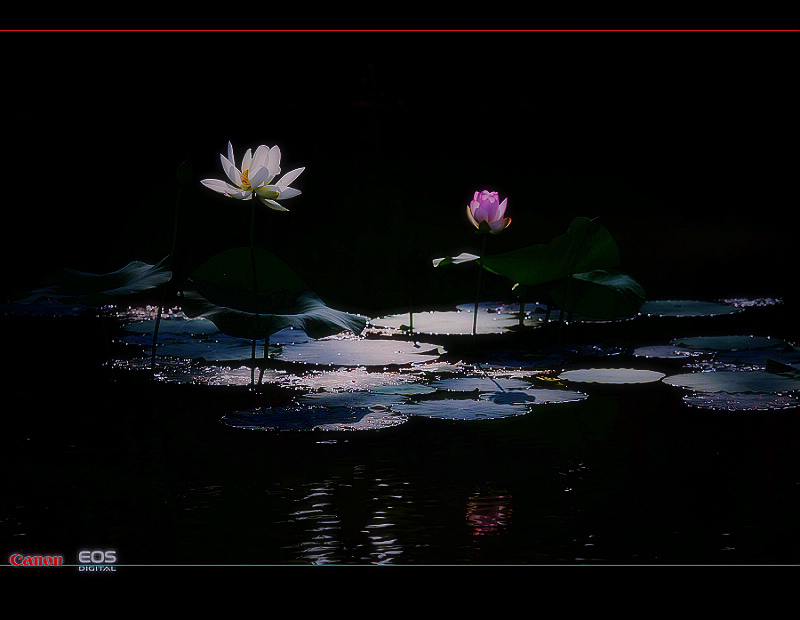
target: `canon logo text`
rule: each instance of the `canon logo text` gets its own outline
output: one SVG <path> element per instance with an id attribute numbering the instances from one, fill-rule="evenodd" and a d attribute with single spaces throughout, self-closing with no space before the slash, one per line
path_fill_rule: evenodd
<path id="1" fill-rule="evenodd" d="M 17 553 L 11 555 L 9 558 L 9 563 L 14 566 L 32 567 L 55 566 L 62 566 L 64 562 L 63 556 L 38 555 L 34 556 Z"/>

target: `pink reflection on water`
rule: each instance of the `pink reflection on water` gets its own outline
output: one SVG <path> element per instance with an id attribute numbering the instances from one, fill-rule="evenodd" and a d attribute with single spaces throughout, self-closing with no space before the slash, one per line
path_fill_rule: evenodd
<path id="1" fill-rule="evenodd" d="M 480 492 L 471 496 L 467 503 L 467 513 L 466 517 L 469 528 L 474 536 L 497 535 L 505 532 L 509 524 L 512 511 L 511 506 L 511 496 L 501 492 Z"/>

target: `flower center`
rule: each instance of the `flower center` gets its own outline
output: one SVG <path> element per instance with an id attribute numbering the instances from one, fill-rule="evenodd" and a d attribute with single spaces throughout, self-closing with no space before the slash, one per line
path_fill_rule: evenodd
<path id="1" fill-rule="evenodd" d="M 241 185 L 242 189 L 248 190 L 252 190 L 252 187 L 249 181 L 249 170 L 245 169 L 247 170 L 242 171 L 241 176 Z"/>

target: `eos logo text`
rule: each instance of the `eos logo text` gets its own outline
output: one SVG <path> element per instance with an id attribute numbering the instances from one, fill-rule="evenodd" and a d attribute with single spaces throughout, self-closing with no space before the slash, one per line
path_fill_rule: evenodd
<path id="1" fill-rule="evenodd" d="M 115 550 L 81 550 L 78 555 L 78 559 L 81 565 L 78 567 L 78 571 L 91 572 L 110 571 L 115 572 L 117 568 L 109 565 L 116 563 L 117 559 Z"/>

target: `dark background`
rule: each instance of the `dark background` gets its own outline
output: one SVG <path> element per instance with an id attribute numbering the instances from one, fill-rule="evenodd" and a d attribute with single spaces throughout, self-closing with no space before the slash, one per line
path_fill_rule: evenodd
<path id="1" fill-rule="evenodd" d="M 623 268 L 644 284 L 649 298 L 796 297 L 796 99 L 793 88 L 794 33 L 670 32 L 342 32 L 4 32 L 0 40 L 3 62 L 3 275 L 7 291 L 33 289 L 54 266 L 108 272 L 136 259 L 155 262 L 169 253 L 178 166 L 191 160 L 194 178 L 183 194 L 178 257 L 186 272 L 222 248 L 248 244 L 250 205 L 214 193 L 200 185 L 201 178 L 224 178 L 218 156 L 232 140 L 238 162 L 246 147 L 280 145 L 283 171 L 306 166 L 295 185 L 303 194 L 286 202 L 288 213 L 259 209 L 256 242 L 284 257 L 330 305 L 371 315 L 405 306 L 412 294 L 417 307 L 464 302 L 474 291 L 474 272 L 468 266 L 432 269 L 431 259 L 478 246 L 464 213 L 473 191 L 490 188 L 508 197 L 512 226 L 489 242 L 490 253 L 546 241 L 565 230 L 573 216 L 600 216 L 620 244 Z M 487 295 L 507 295 L 509 283 L 487 277 Z"/>

